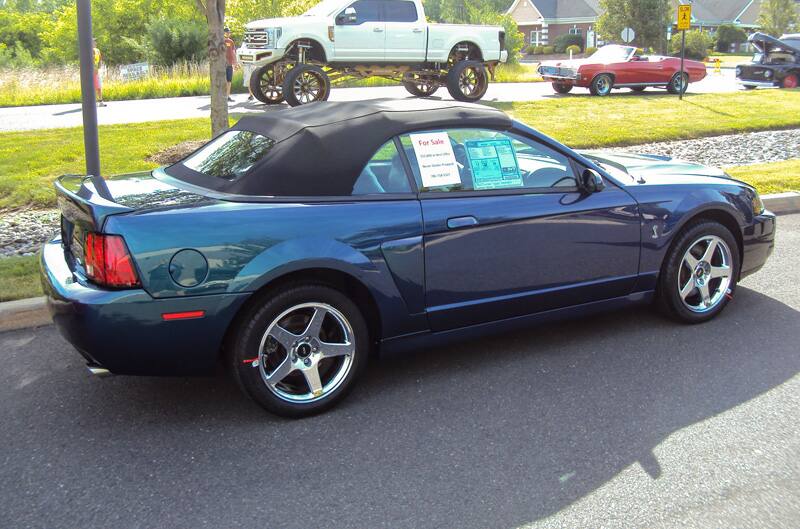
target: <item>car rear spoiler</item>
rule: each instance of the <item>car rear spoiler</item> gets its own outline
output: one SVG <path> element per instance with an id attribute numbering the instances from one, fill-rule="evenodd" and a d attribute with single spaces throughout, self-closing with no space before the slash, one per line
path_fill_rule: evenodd
<path id="1" fill-rule="evenodd" d="M 763 33 L 758 32 L 748 36 L 748 42 L 752 44 L 759 52 L 765 53 L 769 53 L 778 49 L 787 51 L 800 56 L 800 49 L 790 44 L 786 41 L 780 40 Z"/>
<path id="2" fill-rule="evenodd" d="M 58 205 L 64 217 L 71 222 L 80 225 L 89 230 L 98 231 L 102 228 L 106 216 L 133 211 L 133 209 L 115 202 L 103 178 L 81 175 L 64 175 L 57 178 L 54 184 L 56 191 Z"/>

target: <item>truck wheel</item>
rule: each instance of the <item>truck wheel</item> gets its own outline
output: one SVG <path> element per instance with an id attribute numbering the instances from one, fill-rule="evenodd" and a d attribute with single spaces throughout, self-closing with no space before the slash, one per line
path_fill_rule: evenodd
<path id="1" fill-rule="evenodd" d="M 330 81 L 327 75 L 320 67 L 307 64 L 300 64 L 288 71 L 285 77 L 282 88 L 283 95 L 289 105 L 294 107 L 318 101 L 323 101 L 327 100 L 330 94 Z"/>
<path id="2" fill-rule="evenodd" d="M 280 104 L 284 99 L 281 85 L 275 81 L 275 68 L 274 64 L 269 64 L 255 70 L 250 77 L 249 84 L 250 91 L 257 100 L 266 104 Z"/>
<path id="3" fill-rule="evenodd" d="M 432 95 L 438 90 L 438 86 L 421 82 L 403 81 L 403 85 L 408 92 L 413 95 L 417 97 L 427 97 Z"/>
<path id="4" fill-rule="evenodd" d="M 684 73 L 682 75 L 679 71 L 678 73 L 674 74 L 667 86 L 667 90 L 670 94 L 674 94 L 685 93 L 688 87 L 688 75 Z"/>
<path id="5" fill-rule="evenodd" d="M 465 60 L 458 62 L 448 71 L 446 83 L 449 94 L 458 101 L 473 102 L 480 100 L 485 94 L 488 87 L 488 77 L 486 69 L 482 63 L 478 61 Z"/>
<path id="6" fill-rule="evenodd" d="M 590 87 L 590 91 L 592 95 L 601 96 L 605 96 L 609 95 L 613 86 L 613 79 L 611 75 L 607 74 L 598 74 L 592 81 Z"/>
<path id="7" fill-rule="evenodd" d="M 798 74 L 790 73 L 783 79 L 782 84 L 782 88 L 797 88 L 799 83 L 798 82 Z"/>
<path id="8" fill-rule="evenodd" d="M 560 94 L 565 94 L 569 93 L 572 89 L 574 85 L 564 83 L 554 82 L 552 84 L 554 91 Z"/>

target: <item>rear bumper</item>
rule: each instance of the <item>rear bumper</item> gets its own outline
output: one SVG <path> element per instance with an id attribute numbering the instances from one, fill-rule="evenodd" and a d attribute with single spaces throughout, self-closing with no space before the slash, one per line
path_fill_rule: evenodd
<path id="1" fill-rule="evenodd" d="M 776 225 L 776 216 L 769 211 L 765 210 L 763 214 L 754 217 L 753 224 L 745 229 L 743 233 L 743 257 L 740 277 L 742 278 L 756 272 L 764 265 L 771 254 L 774 248 Z"/>
<path id="2" fill-rule="evenodd" d="M 155 299 L 142 289 L 113 291 L 99 288 L 76 277 L 68 267 L 60 241 L 57 237 L 43 246 L 41 254 L 41 276 L 49 310 L 60 333 L 93 365 L 103 367 L 116 374 L 157 375 L 207 374 L 215 366 L 226 330 L 248 294 L 230 294 L 161 299 Z M 205 315 L 198 319 L 164 321 L 161 314 L 203 310 Z"/>

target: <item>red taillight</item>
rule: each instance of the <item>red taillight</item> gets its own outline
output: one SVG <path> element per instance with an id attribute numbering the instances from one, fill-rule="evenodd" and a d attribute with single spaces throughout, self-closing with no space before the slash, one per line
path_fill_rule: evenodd
<path id="1" fill-rule="evenodd" d="M 85 252 L 85 268 L 88 278 L 101 285 L 118 288 L 137 287 L 140 283 L 134 265 L 123 238 L 118 235 L 111 235 L 95 233 L 88 233 L 86 237 Z"/>

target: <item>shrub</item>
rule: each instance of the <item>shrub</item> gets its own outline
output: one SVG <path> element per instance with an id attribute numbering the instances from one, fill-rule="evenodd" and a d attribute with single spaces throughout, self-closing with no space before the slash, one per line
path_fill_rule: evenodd
<path id="1" fill-rule="evenodd" d="M 164 65 L 170 65 L 181 62 L 202 60 L 207 52 L 207 28 L 201 23 L 175 19 L 164 18 L 154 20 L 147 25 L 147 34 L 154 61 Z"/>
<path id="2" fill-rule="evenodd" d="M 568 53 L 572 53 L 573 55 L 578 54 L 581 52 L 581 48 L 579 46 L 575 45 L 571 45 L 566 48 L 565 52 Z"/>
<path id="3" fill-rule="evenodd" d="M 533 45 L 529 45 L 526 49 L 526 53 L 530 55 L 535 55 L 537 46 Z"/>
<path id="4" fill-rule="evenodd" d="M 553 45 L 556 53 L 565 53 L 567 48 L 571 45 L 575 45 L 581 50 L 584 43 L 582 35 L 563 34 L 555 38 Z"/>
<path id="5" fill-rule="evenodd" d="M 698 30 L 686 31 L 686 43 L 685 56 L 690 59 L 701 60 L 705 58 L 708 54 L 708 50 L 711 46 L 713 39 L 709 34 Z M 681 34 L 678 32 L 672 36 L 670 43 L 670 50 L 672 54 L 676 56 L 680 55 L 681 47 Z"/>
<path id="6" fill-rule="evenodd" d="M 724 24 L 719 26 L 716 35 L 716 50 L 720 52 L 731 52 L 731 45 L 737 45 L 747 41 L 747 33 L 742 29 L 731 24 Z"/>
<path id="7" fill-rule="evenodd" d="M 597 51 L 597 48 L 595 47 L 588 47 L 589 48 L 586 48 L 585 53 L 588 57 L 589 56 L 593 54 Z"/>
<path id="8" fill-rule="evenodd" d="M 553 46 L 545 45 L 547 46 L 542 46 L 542 51 L 541 53 L 545 55 L 549 55 L 555 53 L 555 49 L 554 46 Z"/>

